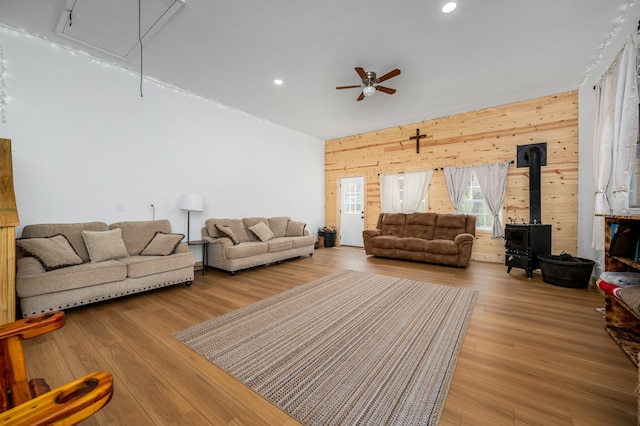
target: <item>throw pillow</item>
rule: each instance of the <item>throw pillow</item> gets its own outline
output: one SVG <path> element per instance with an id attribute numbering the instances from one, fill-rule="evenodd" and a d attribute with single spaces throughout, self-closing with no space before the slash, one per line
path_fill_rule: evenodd
<path id="1" fill-rule="evenodd" d="M 183 234 L 157 232 L 153 238 L 141 252 L 140 255 L 145 256 L 166 256 L 174 253 L 175 249 L 180 242 L 184 238 Z"/>
<path id="2" fill-rule="evenodd" d="M 84 262 L 73 248 L 66 237 L 60 233 L 54 236 L 43 238 L 26 238 L 16 240 L 16 245 L 40 262 L 44 268 L 48 271 L 69 266 L 78 265 Z"/>
<path id="3" fill-rule="evenodd" d="M 239 244 L 239 241 L 237 237 L 230 227 L 226 225 L 224 225 L 214 224 L 215 228 L 224 235 L 230 239 L 233 243 L 235 245 Z"/>
<path id="4" fill-rule="evenodd" d="M 264 242 L 269 240 L 275 237 L 274 233 L 271 230 L 264 222 L 259 222 L 249 228 L 260 240 Z"/>
<path id="5" fill-rule="evenodd" d="M 82 234 L 91 262 L 99 262 L 114 259 L 129 257 L 126 247 L 122 238 L 122 228 L 117 228 L 109 231 L 91 231 L 83 230 Z"/>
<path id="6" fill-rule="evenodd" d="M 287 227 L 286 233 L 285 236 L 304 236 L 304 230 L 306 226 L 306 224 L 301 222 L 289 221 Z"/>

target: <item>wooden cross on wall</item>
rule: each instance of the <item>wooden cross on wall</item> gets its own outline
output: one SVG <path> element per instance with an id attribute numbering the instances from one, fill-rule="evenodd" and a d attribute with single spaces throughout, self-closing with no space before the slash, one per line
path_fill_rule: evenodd
<path id="1" fill-rule="evenodd" d="M 420 134 L 420 130 L 418 129 L 416 129 L 416 135 L 411 137 L 410 136 L 410 140 L 416 140 L 416 153 L 419 153 L 420 147 L 420 138 L 427 137 L 429 137 L 425 134 Z"/>

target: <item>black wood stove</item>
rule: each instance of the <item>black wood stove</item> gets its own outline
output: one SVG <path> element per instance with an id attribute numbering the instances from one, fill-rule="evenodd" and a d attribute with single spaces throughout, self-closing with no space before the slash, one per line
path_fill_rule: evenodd
<path id="1" fill-rule="evenodd" d="M 540 268 L 537 255 L 551 255 L 551 225 L 537 224 L 507 224 L 505 228 L 505 246 L 506 250 L 505 257 L 505 263 L 508 268 L 506 273 L 510 273 L 512 268 L 518 268 L 525 269 L 528 278 L 531 278 L 533 270 Z"/>
<path id="2" fill-rule="evenodd" d="M 541 224 L 540 166 L 546 165 L 546 143 L 529 145 L 519 146 L 517 152 L 518 156 L 517 167 L 529 167 L 530 191 L 530 222 L 519 224 L 509 217 L 512 223 L 505 225 L 505 264 L 508 268 L 506 273 L 510 273 L 512 268 L 518 268 L 525 269 L 528 278 L 532 278 L 533 270 L 540 268 L 537 255 L 551 255 L 551 225 Z"/>

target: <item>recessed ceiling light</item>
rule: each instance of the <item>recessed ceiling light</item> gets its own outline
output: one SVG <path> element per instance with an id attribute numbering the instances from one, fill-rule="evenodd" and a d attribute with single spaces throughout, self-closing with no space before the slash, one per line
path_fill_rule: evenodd
<path id="1" fill-rule="evenodd" d="M 444 4 L 441 9 L 443 13 L 449 13 L 453 12 L 456 8 L 457 7 L 457 3 L 453 1 L 451 1 Z"/>
<path id="2" fill-rule="evenodd" d="M 283 80 L 279 79 L 275 79 L 274 82 L 275 85 L 281 85 L 283 84 Z"/>

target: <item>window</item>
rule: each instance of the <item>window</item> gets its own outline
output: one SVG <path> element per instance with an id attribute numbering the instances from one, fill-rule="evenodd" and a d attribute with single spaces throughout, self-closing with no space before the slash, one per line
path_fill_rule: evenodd
<path id="1" fill-rule="evenodd" d="M 629 197 L 629 207 L 636 211 L 640 210 L 640 195 L 637 190 L 640 190 L 640 146 L 637 146 L 635 160 L 632 165 L 631 172 L 631 181 Z"/>
<path id="2" fill-rule="evenodd" d="M 637 214 L 640 210 L 640 193 L 638 192 L 640 189 L 640 141 L 639 139 L 636 149 L 636 153 L 635 160 L 632 164 L 630 172 L 631 176 L 631 179 L 629 195 L 629 207 L 632 213 Z M 640 45 L 637 46 L 636 65 L 637 74 L 636 77 L 639 89 L 640 87 Z M 638 138 L 640 139 L 640 133 Z"/>
<path id="3" fill-rule="evenodd" d="M 470 181 L 463 200 L 459 207 L 460 213 L 474 215 L 477 217 L 476 228 L 482 230 L 491 230 L 493 225 L 493 216 L 489 208 L 484 199 L 484 197 L 479 185 L 475 171 L 472 171 L 470 177 Z"/>
<path id="4" fill-rule="evenodd" d="M 635 161 L 632 162 L 630 173 L 631 177 L 631 181 L 629 189 L 629 207 L 632 213 L 637 214 L 640 210 L 640 193 L 638 192 L 640 189 L 640 140 L 637 142 L 636 150 Z M 640 67 L 640 57 L 638 57 L 639 65 Z M 640 83 L 640 74 L 639 76 L 639 85 Z M 640 138 L 640 133 L 639 135 L 639 140 Z"/>
<path id="5" fill-rule="evenodd" d="M 400 175 L 402 176 L 399 176 L 399 187 L 400 207 L 400 211 L 404 211 L 403 207 L 404 193 L 404 175 Z M 416 210 L 416 212 L 426 212 L 427 210 L 427 194 L 425 194 L 425 196 L 421 201 Z"/>
<path id="6" fill-rule="evenodd" d="M 362 186 L 360 182 L 350 181 L 352 182 L 345 182 L 343 190 L 343 198 L 342 213 L 347 214 L 361 214 L 364 209 L 362 203 L 363 198 L 362 193 Z"/>

